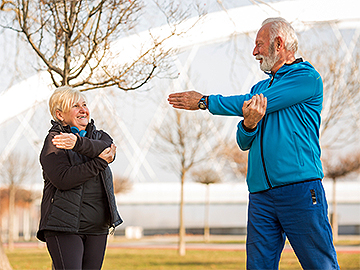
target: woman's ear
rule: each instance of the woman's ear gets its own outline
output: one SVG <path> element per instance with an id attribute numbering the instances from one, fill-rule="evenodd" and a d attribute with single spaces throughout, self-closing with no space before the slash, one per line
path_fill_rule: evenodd
<path id="1" fill-rule="evenodd" d="M 56 116 L 58 120 L 63 121 L 64 120 L 62 114 L 63 113 L 59 110 L 56 110 Z"/>

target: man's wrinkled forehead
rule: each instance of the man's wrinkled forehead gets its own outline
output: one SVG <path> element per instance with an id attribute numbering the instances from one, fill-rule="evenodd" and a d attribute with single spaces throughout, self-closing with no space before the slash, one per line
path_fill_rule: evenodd
<path id="1" fill-rule="evenodd" d="M 258 31 L 256 38 L 256 40 L 260 39 L 264 41 L 268 41 L 270 36 L 270 30 L 269 32 L 270 27 L 270 23 L 267 24 L 261 27 Z"/>

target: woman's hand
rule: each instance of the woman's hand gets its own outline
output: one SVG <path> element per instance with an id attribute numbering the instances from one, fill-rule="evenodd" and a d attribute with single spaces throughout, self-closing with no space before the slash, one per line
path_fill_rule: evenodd
<path id="1" fill-rule="evenodd" d="M 52 142 L 57 148 L 64 149 L 69 149 L 67 150 L 73 149 L 75 145 L 77 140 L 77 136 L 71 133 L 60 133 L 60 135 L 56 135 L 52 140 Z"/>
<path id="2" fill-rule="evenodd" d="M 111 146 L 103 150 L 103 152 L 97 157 L 99 157 L 103 159 L 108 163 L 110 163 L 114 160 L 116 152 L 116 147 L 113 143 Z"/>

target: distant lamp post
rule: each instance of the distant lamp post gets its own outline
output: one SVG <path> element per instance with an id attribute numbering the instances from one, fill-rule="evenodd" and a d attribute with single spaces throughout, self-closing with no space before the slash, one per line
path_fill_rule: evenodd
<path id="1" fill-rule="evenodd" d="M 199 170 L 192 173 L 192 176 L 195 182 L 201 183 L 206 185 L 205 204 L 204 223 L 204 241 L 209 243 L 210 239 L 210 232 L 209 219 L 210 197 L 210 184 L 218 183 L 221 182 L 218 173 L 211 169 L 209 170 Z"/>

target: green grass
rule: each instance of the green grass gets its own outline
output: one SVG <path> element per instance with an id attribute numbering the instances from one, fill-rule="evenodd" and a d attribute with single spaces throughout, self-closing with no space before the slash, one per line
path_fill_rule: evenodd
<path id="1" fill-rule="evenodd" d="M 360 240 L 340 240 L 336 242 L 336 246 L 360 246 Z"/>
<path id="2" fill-rule="evenodd" d="M 13 269 L 25 270 L 26 269 L 41 270 L 45 269 L 50 270 L 51 268 L 51 260 L 46 249 L 44 248 L 18 248 L 12 251 L 6 251 L 8 258 Z"/>
<path id="3" fill-rule="evenodd" d="M 103 267 L 104 270 L 113 270 L 117 269 L 128 270 L 180 270 L 184 269 L 191 270 L 204 270 L 219 269 L 223 270 L 240 269 L 245 269 L 245 251 L 222 251 L 200 250 L 186 250 L 186 256 L 181 257 L 177 254 L 177 250 L 169 249 L 123 249 L 109 248 L 107 250 Z M 33 270 L 51 269 L 51 260 L 45 248 L 19 248 L 12 251 L 7 251 L 8 257 L 13 268 L 21 270 Z M 342 270 L 360 269 L 360 253 L 344 253 L 340 252 L 338 255 L 339 263 Z M 280 267 L 281 270 L 296 270 L 301 268 L 293 252 L 285 251 L 282 256 Z"/>
<path id="4" fill-rule="evenodd" d="M 114 249 L 109 249 L 106 255 L 106 259 L 103 270 L 121 269 L 120 268 L 116 268 L 120 263 L 124 269 L 164 270 L 191 269 L 195 270 L 202 269 L 239 269 L 239 265 L 244 265 L 245 261 L 244 253 L 239 251 L 210 251 L 188 250 L 187 249 L 186 256 L 182 257 L 178 255 L 176 250 L 145 249 L 146 250 L 126 249 L 122 250 L 120 255 L 119 251 Z"/>

